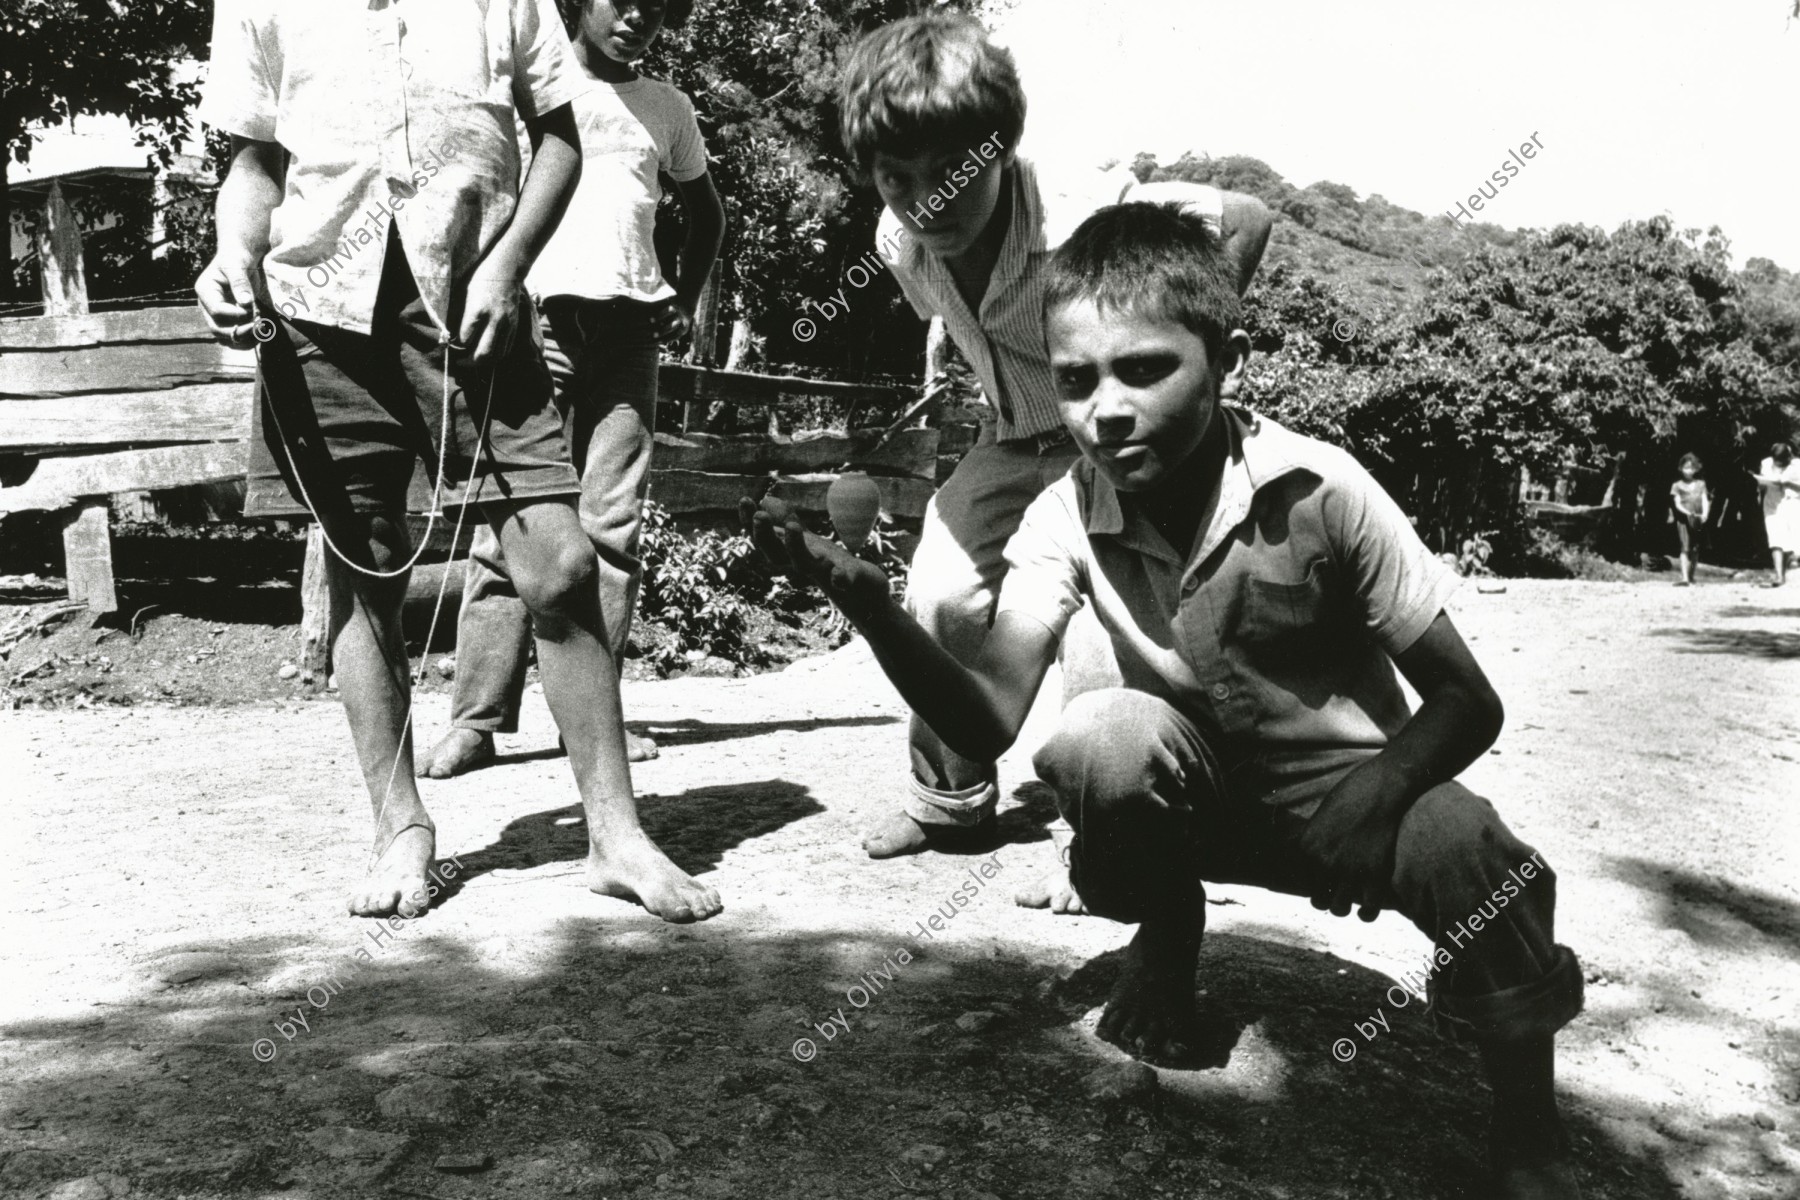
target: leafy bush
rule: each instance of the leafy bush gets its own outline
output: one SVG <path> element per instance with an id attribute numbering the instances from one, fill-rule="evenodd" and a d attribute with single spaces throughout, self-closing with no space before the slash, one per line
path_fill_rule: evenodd
<path id="1" fill-rule="evenodd" d="M 667 510 L 651 501 L 645 505 L 641 550 L 644 572 L 639 598 L 639 617 L 659 625 L 675 637 L 651 647 L 646 656 L 661 671 L 685 664 L 690 650 L 746 665 L 762 665 L 768 656 L 751 634 L 752 607 L 745 594 L 768 591 L 768 575 L 760 572 L 750 540 L 743 535 L 725 536 L 710 530 L 687 536 L 676 529 Z"/>
<path id="2" fill-rule="evenodd" d="M 652 501 L 646 504 L 641 549 L 644 571 L 637 617 L 661 629 L 662 635 L 635 639 L 652 665 L 663 672 L 684 667 L 697 652 L 746 666 L 765 666 L 772 661 L 765 638 L 771 619 L 791 625 L 812 624 L 834 646 L 848 639 L 852 629 L 815 588 L 797 585 L 770 572 L 747 536 L 722 534 L 712 530 L 682 533 L 666 510 Z M 884 570 L 896 598 L 903 594 L 909 568 L 901 528 L 884 512 L 858 555 Z"/>

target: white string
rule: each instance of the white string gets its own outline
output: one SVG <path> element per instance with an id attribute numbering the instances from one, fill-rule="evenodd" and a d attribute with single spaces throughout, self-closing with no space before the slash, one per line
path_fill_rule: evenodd
<path id="1" fill-rule="evenodd" d="M 302 502 L 320 529 L 322 541 L 340 562 L 363 575 L 380 579 L 394 578 L 409 572 L 427 547 L 435 521 L 441 510 L 441 497 L 445 481 L 448 443 L 454 432 L 450 399 L 450 336 L 447 330 L 440 331 L 440 345 L 444 350 L 439 459 L 425 531 L 407 564 L 395 570 L 384 572 L 366 568 L 350 560 L 332 540 L 306 490 L 262 370 L 261 347 L 280 330 L 271 318 L 258 317 L 251 328 L 257 343 L 257 388 L 276 424 L 276 431 Z M 478 477 L 476 467 L 490 426 L 498 370 L 489 372 L 489 390 L 470 470 L 452 534 L 449 561 L 453 561 Z M 447 566 L 442 575 L 422 651 L 418 673 L 411 677 L 412 688 L 422 685 L 450 574 Z M 386 808 L 411 729 L 413 706 L 409 688 L 406 713 L 383 794 L 382 811 Z"/>

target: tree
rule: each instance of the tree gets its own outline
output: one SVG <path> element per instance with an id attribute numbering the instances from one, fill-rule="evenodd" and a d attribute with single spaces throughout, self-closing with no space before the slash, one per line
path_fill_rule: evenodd
<path id="1" fill-rule="evenodd" d="M 83 115 L 120 114 L 132 122 L 137 143 L 166 168 L 198 98 L 197 84 L 176 77 L 184 60 L 206 57 L 211 7 L 201 0 L 25 0 L 0 12 L 0 45 L 5 46 L 5 102 L 0 107 L 0 229 L 8 230 L 9 266 L 1 286 L 9 296 L 13 286 L 10 265 L 11 204 L 7 178 L 11 163 L 25 163 L 43 130 Z"/>
<path id="2" fill-rule="evenodd" d="M 835 322 L 813 342 L 798 342 L 791 332 L 804 304 L 844 286 L 844 272 L 871 247 L 880 205 L 871 189 L 861 187 L 838 139 L 835 95 L 842 58 L 862 32 L 924 8 L 975 9 L 976 0 L 702 0 L 686 27 L 665 33 L 645 61 L 648 73 L 668 79 L 692 97 L 714 161 L 711 168 L 730 222 L 722 253 L 729 310 L 737 320 L 748 323 L 779 359 L 859 370 L 873 360 L 890 369 L 916 356 L 916 350 L 896 358 L 891 335 L 901 303 L 897 287 L 886 277 L 864 290 L 845 320 Z"/>

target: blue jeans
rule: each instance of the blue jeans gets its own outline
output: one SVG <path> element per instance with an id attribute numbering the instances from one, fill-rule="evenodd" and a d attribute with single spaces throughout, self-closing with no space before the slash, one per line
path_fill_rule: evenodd
<path id="1" fill-rule="evenodd" d="M 1295 844 L 1313 805 L 1265 803 L 1268 776 L 1255 756 L 1226 771 L 1196 725 L 1163 699 L 1140 691 L 1116 688 L 1086 692 L 1066 705 L 1059 728 L 1034 757 L 1038 776 L 1056 791 L 1061 812 L 1077 832 L 1070 849 L 1071 879 L 1090 912 L 1132 924 L 1191 899 L 1193 885 L 1203 880 L 1256 886 L 1306 896 L 1314 870 Z M 1488 802 L 1454 781 L 1430 789 L 1414 803 L 1400 823 L 1389 890 L 1394 909 L 1409 919 L 1449 957 L 1428 980 L 1433 1014 L 1441 1029 L 1474 1040 L 1508 1040 L 1555 1031 L 1581 1011 L 1584 984 L 1575 954 L 1554 941 L 1555 877 L 1539 856 L 1508 829 Z M 1349 767 L 1314 779 L 1309 790 L 1322 795 Z M 1514 873 L 1527 862 L 1528 879 Z"/>
<path id="2" fill-rule="evenodd" d="M 616 659 L 622 659 L 643 568 L 638 552 L 653 444 L 659 349 L 651 321 L 654 305 L 635 300 L 550 297 L 542 305 L 545 352 L 572 460 L 580 473 L 579 516 L 598 555 L 600 605 L 605 637 Z M 457 666 L 452 713 L 454 726 L 485 732 L 515 732 L 527 665 L 528 614 L 510 582 L 498 541 L 484 525 L 475 532 L 466 576 L 457 642 Z"/>

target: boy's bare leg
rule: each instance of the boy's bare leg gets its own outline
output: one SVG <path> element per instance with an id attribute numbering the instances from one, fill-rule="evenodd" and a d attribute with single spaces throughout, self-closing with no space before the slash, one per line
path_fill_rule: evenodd
<path id="1" fill-rule="evenodd" d="M 326 567 L 330 591 L 332 660 L 359 762 L 374 809 L 375 835 L 369 872 L 349 898 L 349 912 L 359 916 L 417 916 L 427 908 L 428 888 L 426 876 L 435 852 L 435 829 L 414 784 L 411 739 L 406 725 L 410 701 L 409 662 L 400 625 L 407 578 L 377 579 L 362 573 L 327 550 Z M 385 517 L 367 518 L 366 540 L 373 554 L 363 565 L 385 570 L 405 561 L 410 549 L 403 524 Z"/>
<path id="2" fill-rule="evenodd" d="M 1110 994 L 1096 1032 L 1103 1039 L 1145 1060 L 1180 1065 L 1194 1054 L 1196 971 L 1204 929 L 1204 894 L 1196 887 L 1192 896 L 1185 896 L 1142 921 L 1127 949 L 1125 965 Z"/>
<path id="3" fill-rule="evenodd" d="M 546 698 L 567 750 L 589 824 L 587 884 L 596 893 L 636 900 L 653 913 L 673 923 L 707 919 L 723 909 L 716 891 L 682 871 L 649 839 L 639 823 L 628 765 L 617 664 L 606 638 L 595 580 L 597 560 L 571 500 L 559 498 L 492 506 L 488 513 L 510 568 L 514 587 L 530 609 Z"/>

